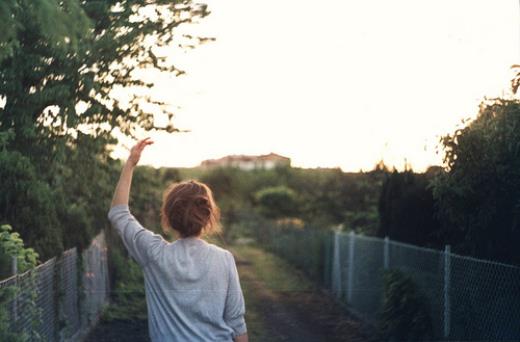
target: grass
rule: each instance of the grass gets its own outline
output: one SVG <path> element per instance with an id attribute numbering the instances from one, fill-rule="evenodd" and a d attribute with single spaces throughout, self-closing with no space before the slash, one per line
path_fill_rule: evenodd
<path id="1" fill-rule="evenodd" d="M 257 247 L 249 245 L 232 246 L 230 249 L 235 255 L 238 263 L 245 262 L 251 266 L 249 271 L 254 273 L 256 279 L 264 284 L 267 289 L 275 291 L 299 292 L 312 290 L 316 287 L 303 273 L 296 269 L 286 261 Z M 243 268 L 242 272 L 249 272 Z"/>
<path id="2" fill-rule="evenodd" d="M 113 275 L 116 279 L 115 285 L 112 290 L 111 303 L 102 315 L 102 319 L 109 322 L 113 320 L 128 321 L 132 321 L 147 320 L 147 310 L 144 285 L 144 276 L 142 271 L 137 263 L 129 258 L 123 257 L 121 253 L 115 252 L 112 255 L 115 266 Z"/>
<path id="3" fill-rule="evenodd" d="M 270 341 L 273 337 L 264 318 L 266 317 L 264 299 L 269 298 L 275 301 L 280 292 L 293 292 L 308 291 L 313 289 L 313 284 L 300 272 L 296 270 L 284 260 L 278 257 L 253 246 L 247 245 L 237 245 L 230 248 L 235 256 L 239 270 L 242 288 L 246 304 L 246 322 L 248 326 L 248 332 L 249 336 L 252 341 Z"/>

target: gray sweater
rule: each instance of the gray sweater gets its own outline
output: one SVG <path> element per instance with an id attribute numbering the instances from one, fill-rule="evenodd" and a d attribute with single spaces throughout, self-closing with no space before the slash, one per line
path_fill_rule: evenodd
<path id="1" fill-rule="evenodd" d="M 129 253 L 142 267 L 144 274 L 150 338 L 154 341 L 230 341 L 235 337 L 246 333 L 246 326 L 244 318 L 245 306 L 235 262 L 230 252 L 198 238 L 185 238 L 169 243 L 160 236 L 142 227 L 138 221 L 131 215 L 127 205 L 118 205 L 111 208 L 108 215 L 111 223 L 121 237 Z"/>

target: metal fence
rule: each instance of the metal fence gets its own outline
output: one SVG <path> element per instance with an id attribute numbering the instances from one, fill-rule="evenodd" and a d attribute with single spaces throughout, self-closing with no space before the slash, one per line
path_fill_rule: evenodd
<path id="1" fill-rule="evenodd" d="M 443 251 L 419 247 L 390 240 L 347 233 L 328 233 L 305 230 L 286 232 L 278 230 L 276 235 L 265 245 L 272 251 L 280 255 L 305 271 L 315 279 L 320 280 L 335 294 L 336 298 L 366 321 L 375 325 L 379 325 L 385 297 L 384 275 L 386 270 L 398 270 L 411 277 L 427 302 L 435 340 L 520 340 L 520 267 L 461 256 L 450 252 L 449 246 Z"/>
<path id="2" fill-rule="evenodd" d="M 520 340 L 520 268 L 509 265 L 456 255 L 450 252 L 449 246 L 443 251 L 424 248 L 389 240 L 344 233 L 335 233 L 333 238 L 332 271 L 331 288 L 338 298 L 345 301 L 354 311 L 367 320 L 375 323 L 379 321 L 384 298 L 384 271 L 392 269 L 400 270 L 411 277 L 427 300 L 433 327 L 434 338 L 457 340 Z"/>
<path id="3" fill-rule="evenodd" d="M 0 289 L 14 291 L 14 295 L 6 304 L 8 330 L 23 339 L 31 341 L 75 341 L 83 337 L 98 319 L 102 309 L 108 301 L 109 291 L 109 285 L 106 242 L 104 234 L 100 233 L 92 242 L 88 249 L 84 250 L 80 256 L 75 248 L 67 250 L 58 258 L 54 258 L 22 274 L 18 274 L 4 280 L 0 281 Z"/>

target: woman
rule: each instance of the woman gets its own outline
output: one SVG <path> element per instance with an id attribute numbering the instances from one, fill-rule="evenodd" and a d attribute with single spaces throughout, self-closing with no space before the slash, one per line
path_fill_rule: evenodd
<path id="1" fill-rule="evenodd" d="M 144 147 L 153 143 L 148 138 L 138 142 L 130 151 L 130 155 L 124 166 L 115 191 L 110 211 L 108 215 L 111 223 L 121 237 L 129 253 L 141 266 L 144 274 L 150 336 L 152 341 L 224 341 L 247 342 L 248 338 L 244 318 L 245 306 L 235 262 L 231 253 L 201 239 L 201 233 L 214 231 L 218 225 L 218 209 L 214 202 L 210 189 L 204 184 L 194 181 L 175 184 L 166 190 L 161 213 L 163 226 L 174 230 L 181 237 L 172 243 L 165 241 L 162 237 L 147 230 L 129 213 L 128 202 L 133 171 L 139 160 Z"/>

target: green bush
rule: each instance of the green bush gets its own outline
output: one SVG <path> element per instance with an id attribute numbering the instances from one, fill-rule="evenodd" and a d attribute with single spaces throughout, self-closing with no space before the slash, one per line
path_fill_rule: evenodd
<path id="1" fill-rule="evenodd" d="M 419 289 L 411 277 L 398 270 L 392 270 L 386 272 L 384 276 L 384 302 L 381 323 L 381 331 L 385 339 L 392 341 L 418 341 L 431 339 L 433 331 L 428 303 L 425 296 L 421 294 Z"/>
<path id="2" fill-rule="evenodd" d="M 296 198 L 296 193 L 290 188 L 283 186 L 278 186 L 274 187 L 270 187 L 264 188 L 255 193 L 255 197 L 259 205 L 261 213 L 268 218 L 274 218 L 291 217 L 297 214 L 298 206 Z"/>

